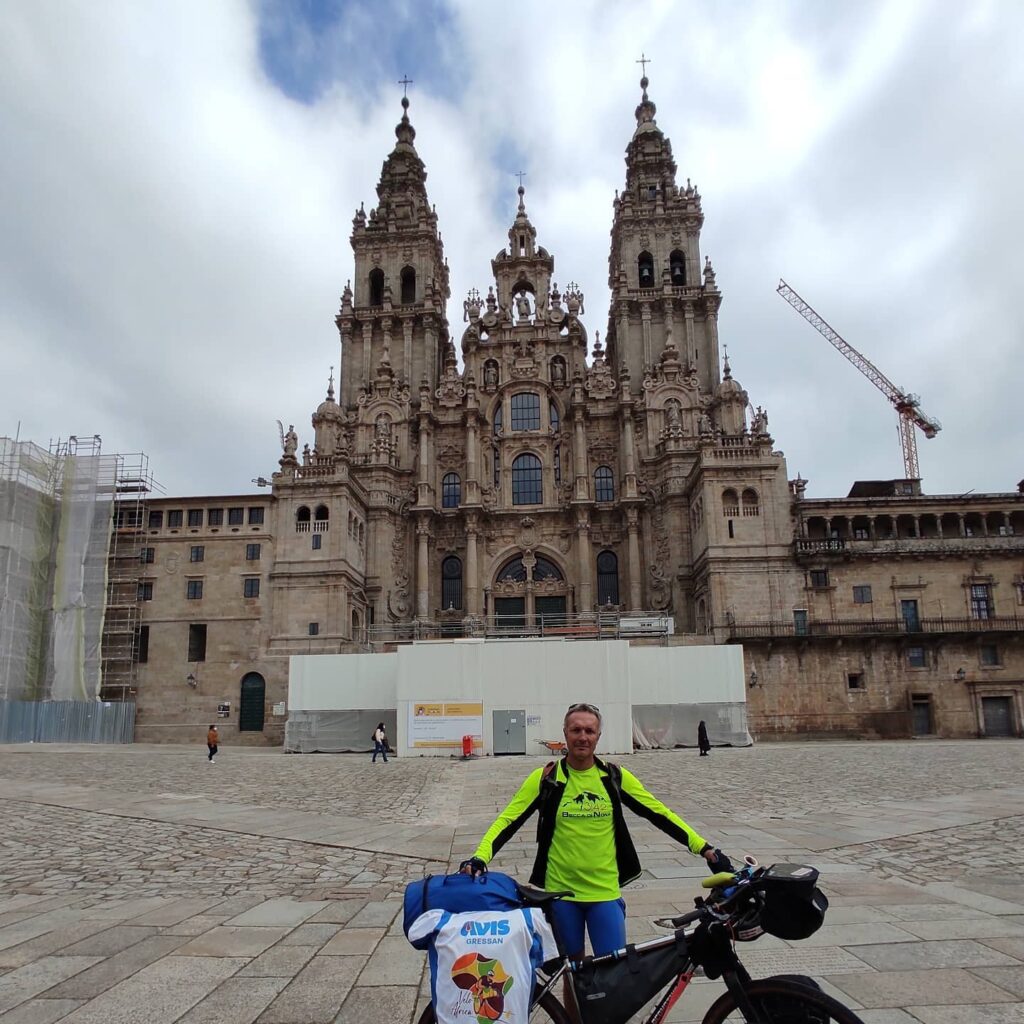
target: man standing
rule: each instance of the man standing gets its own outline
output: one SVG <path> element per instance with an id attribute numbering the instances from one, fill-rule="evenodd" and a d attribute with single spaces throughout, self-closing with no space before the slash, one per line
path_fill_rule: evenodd
<path id="1" fill-rule="evenodd" d="M 482 838 L 472 859 L 462 869 L 468 873 L 478 873 L 535 811 L 539 812 L 537 856 L 530 879 L 531 884 L 551 890 L 570 890 L 574 895 L 551 904 L 557 932 L 565 952 L 572 957 L 583 956 L 585 929 L 595 956 L 625 947 L 625 905 L 619 888 L 637 878 L 643 871 L 624 819 L 623 806 L 633 811 L 688 848 L 691 853 L 704 856 L 713 870 L 731 870 L 729 860 L 647 790 L 632 772 L 594 756 L 602 731 L 602 717 L 597 706 L 581 703 L 570 705 L 562 725 L 568 753 L 559 763 L 534 770 Z"/>
<path id="2" fill-rule="evenodd" d="M 215 763 L 215 756 L 218 751 L 218 740 L 219 736 L 217 727 L 211 723 L 208 728 L 207 742 L 208 748 L 208 763 Z"/>
<path id="3" fill-rule="evenodd" d="M 376 763 L 378 753 L 382 754 L 384 763 L 388 762 L 387 752 L 388 746 L 384 722 L 380 722 L 373 734 L 374 748 L 372 759 L 372 763 Z"/>

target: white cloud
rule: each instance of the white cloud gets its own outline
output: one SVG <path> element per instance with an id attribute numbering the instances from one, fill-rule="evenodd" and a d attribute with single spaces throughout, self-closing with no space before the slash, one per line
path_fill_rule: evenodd
<path id="1" fill-rule="evenodd" d="M 895 420 L 881 395 L 772 293 L 780 275 L 788 277 L 835 327 L 946 424 L 938 439 L 921 445 L 925 486 L 931 492 L 1009 489 L 1020 475 L 1024 432 L 1017 416 L 1024 321 L 1016 295 L 1024 268 L 1017 190 L 1024 164 L 1016 123 L 1024 90 L 1020 54 L 1024 15 L 1011 5 L 973 5 L 963 11 L 894 1 L 843 7 L 795 2 L 761 9 L 716 4 L 578 5 L 567 11 L 529 2 L 496 22 L 467 0 L 457 5 L 447 56 L 463 90 L 455 101 L 437 98 L 421 80 L 413 88 L 411 113 L 452 270 L 451 328 L 458 341 L 464 292 L 488 285 L 491 261 L 515 212 L 514 158 L 526 160 L 527 207 L 542 243 L 554 254 L 559 285 L 575 278 L 585 290 L 589 334 L 606 329 L 608 229 L 639 92 L 636 56 L 646 49 L 659 125 L 671 137 L 681 177 L 699 182 L 705 203 L 704 251 L 712 255 L 725 298 L 720 327 L 736 372 L 756 404 L 767 404 L 776 441 L 818 494 L 843 493 L 854 478 L 899 475 Z M 366 94 L 347 85 L 344 51 L 330 87 L 311 106 L 289 101 L 260 68 L 256 12 L 244 3 L 158 5 L 66 3 L 57 8 L 25 0 L 6 6 L 0 44 L 0 107 L 6 159 L 0 164 L 0 247 L 6 271 L 0 280 L 0 430 L 43 440 L 59 434 L 100 432 L 107 450 L 145 450 L 172 493 L 235 492 L 276 466 L 276 417 L 304 431 L 339 352 L 332 316 L 353 264 L 348 242 L 352 212 L 364 200 L 369 208 L 400 110 L 391 82 Z"/>

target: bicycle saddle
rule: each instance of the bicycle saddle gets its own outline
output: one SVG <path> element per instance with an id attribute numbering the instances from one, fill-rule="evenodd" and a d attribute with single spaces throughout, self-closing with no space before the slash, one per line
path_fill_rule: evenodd
<path id="1" fill-rule="evenodd" d="M 534 888 L 529 886 L 519 885 L 518 888 L 523 901 L 527 906 L 536 907 L 541 907 L 559 898 L 570 897 L 575 894 L 571 891 L 548 891 Z"/>

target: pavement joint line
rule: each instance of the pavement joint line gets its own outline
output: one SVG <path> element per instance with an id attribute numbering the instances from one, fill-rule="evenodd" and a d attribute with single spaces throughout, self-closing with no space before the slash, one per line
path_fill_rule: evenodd
<path id="1" fill-rule="evenodd" d="M 372 847 L 326 842 L 313 839 L 296 838 L 263 831 L 253 831 L 239 828 L 231 829 L 223 828 L 191 821 L 184 823 L 152 816 L 125 813 L 104 808 L 105 809 L 88 809 L 88 813 L 145 822 L 156 822 L 174 827 L 233 835 L 246 835 L 255 838 L 265 838 L 323 848 L 349 850 L 370 854 L 383 852 Z M 10 804 L 22 803 L 31 806 L 37 805 L 64 809 L 83 810 L 75 805 L 44 800 L 30 800 L 23 797 L 8 798 L 0 793 L 0 801 Z M 403 860 L 427 863 L 442 863 L 439 857 L 421 856 L 389 850 L 386 855 Z M 449 844 L 449 861 L 451 855 Z"/>

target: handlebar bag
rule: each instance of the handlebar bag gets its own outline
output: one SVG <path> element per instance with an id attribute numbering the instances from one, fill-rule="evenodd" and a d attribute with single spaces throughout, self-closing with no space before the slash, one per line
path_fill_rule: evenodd
<path id="1" fill-rule="evenodd" d="M 651 943 L 627 946 L 620 956 L 613 954 L 597 958 L 587 957 L 580 963 L 573 975 L 576 998 L 583 1024 L 620 1024 L 634 1015 L 660 990 L 679 974 L 688 961 L 686 940 L 681 928 L 675 934 L 675 943 L 651 948 Z"/>
<path id="2" fill-rule="evenodd" d="M 410 930 L 416 919 L 429 910 L 440 910 L 457 913 L 493 911 L 511 911 L 522 907 L 523 903 L 517 883 L 511 876 L 498 872 L 488 872 L 475 878 L 461 873 L 444 876 L 430 875 L 409 884 L 404 893 L 403 931 L 417 949 L 428 949 L 429 937 L 414 941 L 410 936 Z"/>
<path id="3" fill-rule="evenodd" d="M 821 927 L 828 907 L 828 899 L 816 885 L 819 875 L 818 870 L 810 866 L 789 864 L 777 864 L 771 866 L 760 879 L 757 887 L 763 893 L 764 903 L 760 920 L 765 931 L 779 938 L 797 940 L 809 937 Z"/>

